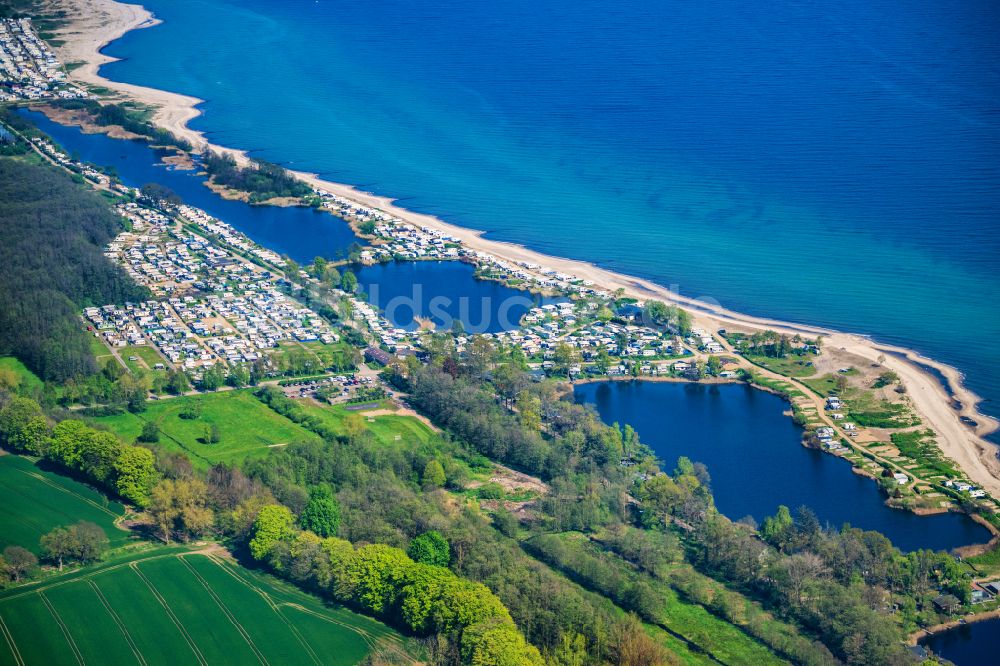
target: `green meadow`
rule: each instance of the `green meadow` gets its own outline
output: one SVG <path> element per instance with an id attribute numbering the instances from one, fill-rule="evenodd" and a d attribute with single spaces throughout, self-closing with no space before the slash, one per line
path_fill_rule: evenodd
<path id="1" fill-rule="evenodd" d="M 412 444 L 425 444 L 435 435 L 431 428 L 417 418 L 410 416 L 387 414 L 371 416 L 367 412 L 372 410 L 350 410 L 342 405 L 322 405 L 300 402 L 302 409 L 311 416 L 315 416 L 325 425 L 340 434 L 346 433 L 345 421 L 349 415 L 356 414 L 362 417 L 367 428 L 380 442 L 389 445 L 405 442 Z"/>
<path id="2" fill-rule="evenodd" d="M 132 372 L 137 373 L 141 372 L 157 376 L 166 374 L 166 370 L 162 369 L 158 370 L 153 370 L 157 364 L 166 364 L 165 360 L 153 347 L 145 345 L 136 345 L 122 348 L 118 351 L 122 360 L 125 364 Z M 139 360 L 131 360 L 134 358 Z"/>
<path id="3" fill-rule="evenodd" d="M 0 456 L 0 549 L 9 545 L 18 545 L 38 553 L 40 537 L 54 528 L 71 524 L 84 520 L 98 524 L 108 534 L 112 546 L 120 545 L 129 539 L 129 533 L 115 526 L 115 520 L 124 514 L 124 506 L 111 501 L 94 489 L 70 478 L 40 468 L 29 458 L 9 454 Z"/>
<path id="4" fill-rule="evenodd" d="M 96 361 L 99 367 L 103 367 L 106 362 L 114 359 L 114 358 L 109 349 L 101 340 L 94 336 L 89 337 L 91 351 L 94 355 Z"/>
<path id="5" fill-rule="evenodd" d="M 204 468 L 218 462 L 235 463 L 249 458 L 265 456 L 270 447 L 316 438 L 314 434 L 263 405 L 248 389 L 169 398 L 149 402 L 147 410 L 141 414 L 126 413 L 118 415 L 90 419 L 93 423 L 103 425 L 131 443 L 140 435 L 145 422 L 152 421 L 160 427 L 160 440 L 157 446 L 187 454 L 196 467 Z M 182 418 L 181 414 L 195 404 L 200 405 L 200 415 L 196 418 Z M 207 443 L 206 438 L 213 425 L 218 429 L 219 443 Z"/>
<path id="6" fill-rule="evenodd" d="M 816 369 L 810 364 L 817 355 L 811 354 L 804 355 L 790 355 L 784 358 L 777 358 L 762 356 L 745 356 L 745 358 L 754 364 L 789 377 L 810 377 L 816 374 Z"/>
<path id="7" fill-rule="evenodd" d="M 179 663 L 356 664 L 373 652 L 406 653 L 402 637 L 384 625 L 337 606 L 328 605 L 273 578 L 244 569 L 221 556 L 174 547 L 162 547 L 141 555 L 113 561 L 0 593 L 0 628 L 6 640 L 0 640 L 0 664 L 175 664 Z"/>

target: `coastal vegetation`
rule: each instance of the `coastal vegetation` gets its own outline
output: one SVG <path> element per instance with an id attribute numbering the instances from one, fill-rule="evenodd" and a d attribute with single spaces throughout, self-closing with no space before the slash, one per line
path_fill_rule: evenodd
<path id="1" fill-rule="evenodd" d="M 95 99 L 66 99 L 47 102 L 53 107 L 67 111 L 83 113 L 87 123 L 101 128 L 120 127 L 127 132 L 143 137 L 155 145 L 172 147 L 182 151 L 189 151 L 193 148 L 190 143 L 173 135 L 168 131 L 154 124 L 150 119 L 150 111 L 131 103 L 101 102 Z"/>
<path id="2" fill-rule="evenodd" d="M 209 150 L 202 158 L 202 163 L 210 178 L 210 182 L 231 190 L 248 193 L 250 203 L 257 203 L 279 198 L 301 198 L 313 195 L 310 187 L 278 165 L 262 160 L 254 159 L 246 166 L 240 166 L 232 156 L 226 153 L 218 153 Z"/>
<path id="3" fill-rule="evenodd" d="M 933 431 L 923 425 L 915 412 L 897 373 L 882 366 L 884 357 L 871 364 L 843 350 L 823 350 L 822 339 L 810 340 L 766 331 L 749 335 L 731 331 L 725 336 L 748 361 L 784 378 L 769 377 L 763 372 L 748 372 L 750 382 L 781 394 L 791 402 L 795 420 L 805 429 L 804 441 L 809 445 L 827 448 L 851 462 L 857 470 L 877 480 L 892 506 L 919 511 L 940 511 L 950 509 L 977 514 L 996 525 L 995 502 L 971 484 L 964 483 L 964 474 L 958 465 L 942 453 Z M 845 427 L 838 441 L 833 442 L 834 426 Z M 814 396 L 819 396 L 826 403 L 818 405 Z M 865 428 L 863 437 L 859 428 Z"/>
<path id="4" fill-rule="evenodd" d="M 39 0 L 2 0 L 0 3 L 0 18 L 15 18 L 28 17 L 34 15 L 34 10 L 37 6 Z"/>

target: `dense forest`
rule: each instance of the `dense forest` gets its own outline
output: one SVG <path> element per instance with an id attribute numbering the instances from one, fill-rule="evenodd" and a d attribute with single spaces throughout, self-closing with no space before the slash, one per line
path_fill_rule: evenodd
<path id="1" fill-rule="evenodd" d="M 212 181 L 217 184 L 231 189 L 250 193 L 250 202 L 260 202 L 279 197 L 305 197 L 313 193 L 311 188 L 279 166 L 262 160 L 253 160 L 249 166 L 240 167 L 231 155 L 209 151 L 203 158 L 203 164 Z"/>
<path id="2" fill-rule="evenodd" d="M 96 371 L 88 335 L 78 314 L 82 306 L 143 299 L 147 294 L 103 255 L 103 246 L 121 230 L 121 223 L 106 200 L 54 169 L 11 158 L 0 158 L 0 353 L 16 355 L 43 379 L 57 381 Z"/>

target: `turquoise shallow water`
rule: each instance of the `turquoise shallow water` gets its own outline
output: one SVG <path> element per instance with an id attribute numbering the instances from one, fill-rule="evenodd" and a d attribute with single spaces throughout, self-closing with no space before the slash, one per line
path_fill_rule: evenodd
<path id="1" fill-rule="evenodd" d="M 804 3 L 782 0 L 758 6 L 724 0 L 604 3 L 540 0 L 488 4 L 451 1 L 354 3 L 325 0 L 147 0 L 163 25 L 130 33 L 105 51 L 125 59 L 101 70 L 111 78 L 192 94 L 206 100 L 194 125 L 217 143 L 251 150 L 263 157 L 401 199 L 406 206 L 558 255 L 587 259 L 719 302 L 731 309 L 868 333 L 954 364 L 968 374 L 970 386 L 992 400 L 1000 395 L 991 376 L 1000 359 L 1000 279 L 1000 112 L 1000 43 L 992 36 L 999 9 L 985 0 L 944 7 L 928 0 Z"/>

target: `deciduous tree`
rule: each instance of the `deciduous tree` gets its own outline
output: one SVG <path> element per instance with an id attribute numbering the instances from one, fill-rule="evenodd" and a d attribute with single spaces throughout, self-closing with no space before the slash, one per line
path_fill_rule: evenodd
<path id="1" fill-rule="evenodd" d="M 272 504 L 262 507 L 253 523 L 252 536 L 248 544 L 252 556 L 258 560 L 264 559 L 276 542 L 287 539 L 292 536 L 293 517 L 289 509 L 281 505 Z"/>
<path id="2" fill-rule="evenodd" d="M 139 506 L 145 506 L 149 500 L 150 494 L 158 479 L 159 475 L 155 468 L 155 458 L 151 450 L 140 447 L 126 445 L 114 465 L 116 476 L 116 491 L 124 498 L 135 503 Z"/>
<path id="3" fill-rule="evenodd" d="M 311 491 L 309 500 L 299 518 L 299 524 L 305 529 L 309 530 L 322 537 L 333 537 L 337 535 L 340 523 L 340 507 L 329 488 L 325 486 L 318 486 Z"/>
<path id="4" fill-rule="evenodd" d="M 36 556 L 30 551 L 20 546 L 13 546 L 8 546 L 4 549 L 2 558 L 6 565 L 7 572 L 14 581 L 18 582 L 23 578 L 31 574 L 37 566 L 38 560 Z"/>
<path id="5" fill-rule="evenodd" d="M 443 487 L 447 481 L 443 467 L 440 462 L 435 459 L 430 459 L 423 470 L 422 481 L 424 488 L 436 488 Z"/>
<path id="6" fill-rule="evenodd" d="M 438 532 L 433 530 L 424 533 L 411 540 L 407 553 L 410 558 L 419 563 L 447 567 L 450 561 L 450 549 L 449 542 Z"/>

